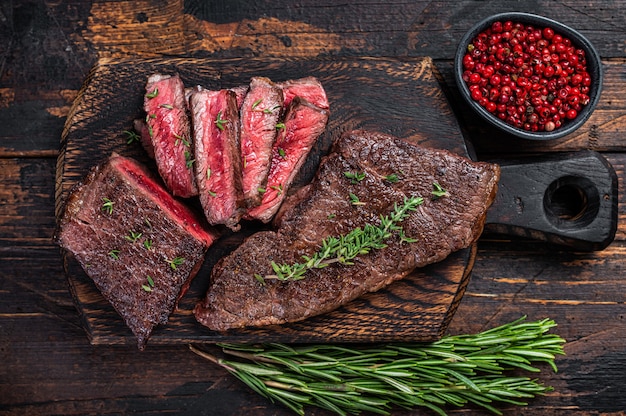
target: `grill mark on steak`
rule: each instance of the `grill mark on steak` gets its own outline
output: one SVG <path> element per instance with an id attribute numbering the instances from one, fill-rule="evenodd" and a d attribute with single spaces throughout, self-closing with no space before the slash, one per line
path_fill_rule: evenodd
<path id="1" fill-rule="evenodd" d="M 139 349 L 143 350 L 155 326 L 166 323 L 203 261 L 206 250 L 217 238 L 217 234 L 206 226 L 199 216 L 169 194 L 145 168 L 133 160 L 114 154 L 104 163 L 93 168 L 88 174 L 71 192 L 66 202 L 55 237 L 57 244 L 72 253 L 87 275 L 91 278 L 106 300 L 113 306 L 136 337 Z M 167 261 L 176 258 L 184 259 L 174 270 Z M 105 201 L 111 201 L 111 210 L 102 207 Z M 147 276 L 151 276 L 154 286 L 149 283 Z M 131 230 L 135 235 L 135 242 L 130 235 Z M 150 291 L 143 290 L 144 284 Z"/>
<path id="2" fill-rule="evenodd" d="M 283 101 L 282 90 L 267 78 L 255 77 L 251 79 L 249 88 L 241 106 L 240 114 L 241 118 L 240 140 L 243 169 L 243 177 L 242 181 L 244 198 L 248 207 L 259 205 L 262 197 L 260 190 L 265 188 L 270 167 L 272 150 L 276 137 L 276 126 L 281 112 Z"/>
<path id="3" fill-rule="evenodd" d="M 192 144 L 190 138 L 190 124 L 183 83 L 178 75 L 153 74 L 148 78 L 144 98 L 144 109 L 147 115 L 146 121 L 152 149 L 159 173 L 168 189 L 175 195 L 186 198 L 194 196 L 198 193 L 193 170 L 188 163 L 193 154 Z"/>
<path id="4" fill-rule="evenodd" d="M 415 269 L 445 259 L 451 252 L 470 246 L 480 235 L 488 208 L 495 197 L 500 168 L 493 164 L 472 161 L 447 151 L 421 148 L 387 135 L 362 131 L 345 133 L 336 143 L 330 155 L 324 158 L 312 183 L 286 200 L 277 219 L 278 231 L 265 231 L 252 235 L 237 249 L 223 259 L 213 268 L 210 286 L 205 298 L 196 305 L 194 313 L 199 322 L 213 330 L 293 322 L 330 311 L 368 292 L 376 291 L 405 276 Z M 268 275 L 273 273 L 270 262 L 289 263 L 300 261 L 302 255 L 314 255 L 325 237 L 342 235 L 368 223 L 378 224 L 380 215 L 386 215 L 393 210 L 393 205 L 411 196 L 424 196 L 424 203 L 401 224 L 406 236 L 418 239 L 416 243 L 400 243 L 397 237 L 389 239 L 387 247 L 356 258 L 352 266 L 333 264 L 322 269 L 310 270 L 303 280 L 284 282 L 268 279 L 262 284 L 255 279 L 254 274 Z M 432 200 L 433 181 L 449 191 L 449 196 Z M 344 172 L 365 172 L 363 181 L 354 183 L 345 176 Z M 353 206 L 348 197 L 350 193 L 356 194 L 364 205 Z M 384 178 L 392 174 L 399 174 L 400 180 L 394 184 Z"/>
<path id="5" fill-rule="evenodd" d="M 329 115 L 328 110 L 322 109 L 312 104 L 300 97 L 296 97 L 290 104 L 284 118 L 284 128 L 279 129 L 272 151 L 271 165 L 265 190 L 260 205 L 250 209 L 247 214 L 247 218 L 258 219 L 265 223 L 269 222 L 278 210 L 287 193 L 292 182 L 317 139 L 325 130 Z"/>
<path id="6" fill-rule="evenodd" d="M 193 122 L 193 131 L 195 151 L 195 170 L 199 191 L 199 198 L 208 222 L 213 225 L 223 224 L 235 231 L 240 229 L 239 221 L 245 212 L 242 189 L 242 172 L 239 136 L 239 115 L 235 92 L 225 89 L 214 91 L 197 87 L 190 95 L 190 104 Z"/>

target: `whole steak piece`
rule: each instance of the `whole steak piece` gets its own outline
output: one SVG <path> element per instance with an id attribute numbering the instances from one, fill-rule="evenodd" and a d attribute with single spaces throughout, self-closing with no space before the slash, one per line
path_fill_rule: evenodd
<path id="1" fill-rule="evenodd" d="M 213 225 L 224 224 L 234 231 L 240 229 L 239 222 L 245 211 L 242 189 L 242 171 L 239 135 L 239 115 L 236 94 L 232 91 L 224 89 L 220 90 L 208 90 L 197 86 L 190 95 L 189 102 L 193 123 L 193 138 L 195 150 L 195 171 L 198 188 L 199 198 L 208 222 Z"/>
<path id="2" fill-rule="evenodd" d="M 313 182 L 286 200 L 276 218 L 277 231 L 262 231 L 251 236 L 238 248 L 214 267 L 206 297 L 196 305 L 194 311 L 197 321 L 213 330 L 294 322 L 330 311 L 368 292 L 379 290 L 394 281 L 404 277 L 416 268 L 445 259 L 449 254 L 473 244 L 481 234 L 487 210 L 495 197 L 500 171 L 496 164 L 474 162 L 447 151 L 421 148 L 389 135 L 363 131 L 353 131 L 345 134 L 336 141 L 330 154 L 323 159 Z M 381 215 L 388 215 L 399 204 L 409 197 L 423 197 L 423 203 L 400 224 L 406 237 L 418 240 L 412 243 L 402 242 L 396 234 L 385 241 L 387 247 L 357 257 L 352 265 L 331 264 L 324 268 L 308 270 L 302 280 L 282 281 L 275 279 L 257 279 L 256 275 L 267 276 L 274 274 L 271 262 L 279 264 L 302 262 L 302 255 L 313 256 L 319 249 L 323 240 L 330 236 L 339 237 L 368 224 L 379 225 Z M 443 196 L 435 197 L 432 190 L 447 190 Z"/>
<path id="3" fill-rule="evenodd" d="M 144 138 L 147 131 L 151 143 L 143 146 L 154 156 L 159 173 L 168 189 L 176 196 L 185 198 L 194 196 L 198 193 L 192 164 L 194 151 L 191 138 L 190 123 L 184 86 L 182 81 L 178 75 L 153 74 L 148 78 L 144 98 L 144 109 L 146 113 L 145 126 L 141 131 Z"/>
<path id="4" fill-rule="evenodd" d="M 145 168 L 133 160 L 114 154 L 104 163 L 93 168 L 83 181 L 76 186 L 68 197 L 55 237 L 60 246 L 71 252 L 105 298 L 116 310 L 136 337 L 139 349 L 143 349 L 155 326 L 165 324 L 203 262 L 205 252 L 218 236 L 204 224 L 203 219 L 170 195 Z"/>

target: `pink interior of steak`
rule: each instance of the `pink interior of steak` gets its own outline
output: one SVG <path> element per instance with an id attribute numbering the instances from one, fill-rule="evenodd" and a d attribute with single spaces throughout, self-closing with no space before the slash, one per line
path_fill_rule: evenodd
<path id="1" fill-rule="evenodd" d="M 169 190 L 175 195 L 183 197 L 190 197 L 196 194 L 197 192 L 192 166 L 190 162 L 193 156 L 190 137 L 190 125 L 185 98 L 185 91 L 183 83 L 180 77 L 155 74 L 149 78 L 144 99 L 144 108 L 147 114 L 146 122 L 151 145 L 160 174 Z"/>
<path id="2" fill-rule="evenodd" d="M 240 208 L 243 204 L 241 186 L 241 159 L 238 138 L 238 111 L 235 93 L 226 89 L 218 90 L 207 90 L 198 88 L 190 97 L 190 104 L 194 126 L 195 162 L 196 179 L 198 184 L 200 201 L 210 224 L 225 224 L 234 230 L 238 230 L 238 222 L 241 215 Z"/>
<path id="3" fill-rule="evenodd" d="M 166 190 L 138 166 L 129 159 L 122 158 L 118 158 L 115 162 L 117 168 L 121 170 L 152 198 L 160 205 L 169 216 L 185 227 L 185 229 L 197 239 L 204 242 L 207 246 L 211 245 L 216 238 L 211 233 L 204 229 L 196 215 L 186 206 L 172 197 Z"/>
<path id="4" fill-rule="evenodd" d="M 287 81 L 279 84 L 283 91 L 284 99 L 284 107 L 290 105 L 294 98 L 297 96 L 305 99 L 312 104 L 320 108 L 325 109 L 329 109 L 329 102 L 322 84 L 315 77 L 306 77 L 304 78 Z"/>
<path id="5" fill-rule="evenodd" d="M 311 149 L 316 140 L 324 131 L 328 118 L 328 111 L 321 109 L 298 97 L 289 107 L 284 123 L 284 127 L 279 132 L 273 147 L 271 164 L 267 182 L 261 205 L 251 208 L 248 213 L 249 218 L 256 218 L 268 223 L 278 209 L 282 201 L 285 197 L 288 189 Z"/>

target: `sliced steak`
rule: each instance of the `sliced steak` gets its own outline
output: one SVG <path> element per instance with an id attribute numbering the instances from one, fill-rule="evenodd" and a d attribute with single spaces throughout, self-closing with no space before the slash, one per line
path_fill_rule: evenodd
<path id="1" fill-rule="evenodd" d="M 240 110 L 241 118 L 240 140 L 241 144 L 241 154 L 243 166 L 243 191 L 246 204 L 251 207 L 260 204 L 262 196 L 261 192 L 266 186 L 272 155 L 272 148 L 276 138 L 276 125 L 280 117 L 283 101 L 282 90 L 267 78 L 255 77 L 251 79 L 249 88 Z"/>
<path id="2" fill-rule="evenodd" d="M 237 100 L 237 104 L 238 108 L 241 108 L 243 104 L 245 98 L 248 91 L 249 87 L 248 85 L 240 85 L 242 86 L 238 86 L 230 88 L 230 90 L 234 92 L 236 96 Z"/>
<path id="3" fill-rule="evenodd" d="M 86 178 L 69 194 L 55 239 L 65 249 L 71 252 L 105 298 L 114 307 L 137 338 L 138 348 L 143 349 L 156 325 L 165 324 L 202 263 L 207 249 L 218 236 L 205 225 L 203 219 L 170 195 L 156 179 L 143 167 L 133 160 L 114 154 L 107 162 L 92 169 Z"/>
<path id="4" fill-rule="evenodd" d="M 147 115 L 146 120 L 148 133 L 159 173 L 168 189 L 175 195 L 186 198 L 197 194 L 197 188 L 192 166 L 193 153 L 192 142 L 190 138 L 190 125 L 183 82 L 178 75 L 171 75 L 154 74 L 149 77 L 146 86 L 146 92 L 144 96 L 144 109 Z"/>
<path id="5" fill-rule="evenodd" d="M 286 108 L 295 97 L 300 97 L 305 99 L 309 102 L 318 107 L 324 109 L 329 109 L 329 102 L 325 91 L 320 81 L 314 77 L 307 77 L 293 80 L 290 80 L 277 84 L 282 89 L 284 98 L 283 106 Z"/>
<path id="6" fill-rule="evenodd" d="M 191 94 L 189 99 L 193 122 L 193 138 L 195 150 L 195 170 L 199 193 L 199 198 L 208 222 L 214 225 L 223 224 L 236 231 L 240 228 L 239 221 L 245 212 L 242 189 L 242 174 L 239 138 L 239 116 L 235 92 L 225 89 L 214 91 L 198 87 Z"/>
<path id="7" fill-rule="evenodd" d="M 474 162 L 447 151 L 422 148 L 384 134 L 356 131 L 344 134 L 336 143 L 330 155 L 324 158 L 312 183 L 286 201 L 284 211 L 279 214 L 278 231 L 264 231 L 253 235 L 238 248 L 214 267 L 207 295 L 194 309 L 196 320 L 213 330 L 293 322 L 330 311 L 368 292 L 375 291 L 407 275 L 416 268 L 445 259 L 452 252 L 469 246 L 480 236 L 487 210 L 495 196 L 500 168 L 494 164 Z M 308 271 L 303 279 L 286 282 L 267 278 L 263 284 L 255 278 L 256 273 L 264 276 L 273 274 L 271 260 L 279 264 L 301 262 L 303 255 L 312 256 L 326 237 L 344 235 L 356 228 L 370 224 L 379 225 L 380 216 L 392 213 L 394 204 L 402 204 L 406 197 L 422 196 L 425 201 L 400 224 L 407 237 L 418 239 L 416 243 L 402 243 L 396 235 L 386 241 L 387 247 L 356 258 L 350 267 L 336 263 L 323 268 Z M 448 191 L 447 197 L 430 198 L 435 182 Z M 348 178 L 345 173 L 364 174 L 359 180 Z M 352 203 L 350 193 L 360 200 L 358 206 Z"/>
<path id="8" fill-rule="evenodd" d="M 290 186 L 317 139 L 325 130 L 329 115 L 328 110 L 322 109 L 312 104 L 300 97 L 296 97 L 289 105 L 283 122 L 284 126 L 278 130 L 277 138 L 274 144 L 272 152 L 272 160 L 267 182 L 260 205 L 250 209 L 247 214 L 248 218 L 261 220 L 266 223 L 270 221 L 279 208 L 287 193 Z"/>

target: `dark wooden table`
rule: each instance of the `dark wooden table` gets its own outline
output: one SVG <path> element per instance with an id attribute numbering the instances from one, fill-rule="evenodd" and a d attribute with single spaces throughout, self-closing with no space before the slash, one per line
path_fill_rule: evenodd
<path id="1" fill-rule="evenodd" d="M 626 118 L 626 1 L 548 1 L 388 1 L 336 2 L 324 0 L 274 1 L 103 1 L 11 0 L 0 2 L 0 333 L 0 414 L 182 414 L 227 415 L 289 415 L 288 411 L 265 401 L 220 369 L 189 352 L 187 345 L 151 346 L 143 353 L 130 346 L 90 345 L 69 292 L 58 247 L 53 244 L 56 165 L 60 139 L 69 109 L 91 67 L 101 59 L 158 56 L 190 56 L 195 58 L 357 56 L 392 57 L 432 56 L 452 105 L 481 159 L 539 152 L 554 153 L 587 149 L 599 151 L 612 163 L 621 181 L 624 175 Z M 556 249 L 542 243 L 484 237 L 479 241 L 477 258 L 470 284 L 448 332 L 476 332 L 527 315 L 531 319 L 552 318 L 559 324 L 557 332 L 567 340 L 566 356 L 557 358 L 558 374 L 545 370 L 538 377 L 556 390 L 532 401 L 526 409 L 504 408 L 505 414 L 544 415 L 614 415 L 626 412 L 626 253 L 624 209 L 620 205 L 617 238 L 606 250 L 588 253 Z M 541 144 L 507 140 L 477 121 L 460 102 L 452 74 L 452 61 L 459 38 L 475 22 L 491 14 L 511 10 L 533 12 L 558 19 L 584 33 L 599 50 L 605 73 L 604 91 L 596 112 L 579 131 L 555 143 Z M 454 414 L 483 414 L 472 409 L 450 411 Z M 396 414 L 429 414 L 421 409 Z M 327 414 L 311 408 L 309 415 Z"/>

